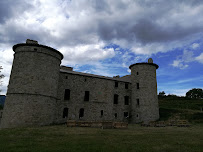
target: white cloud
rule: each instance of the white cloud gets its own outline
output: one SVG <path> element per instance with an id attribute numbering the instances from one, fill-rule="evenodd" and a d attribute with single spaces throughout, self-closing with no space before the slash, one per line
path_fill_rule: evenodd
<path id="1" fill-rule="evenodd" d="M 194 49 L 199 48 L 200 45 L 197 43 L 193 43 L 191 47 L 192 48 Z"/>
<path id="2" fill-rule="evenodd" d="M 171 65 L 178 68 L 183 69 L 187 68 L 188 67 L 190 66 L 188 64 L 192 62 L 197 61 L 200 63 L 203 63 L 203 54 L 202 52 L 199 56 L 195 57 L 193 52 L 191 51 L 184 50 L 182 55 L 178 56 L 176 60 L 175 59 Z"/>
<path id="3" fill-rule="evenodd" d="M 200 55 L 195 58 L 195 60 L 201 63 L 203 63 L 203 53 L 200 54 Z"/>

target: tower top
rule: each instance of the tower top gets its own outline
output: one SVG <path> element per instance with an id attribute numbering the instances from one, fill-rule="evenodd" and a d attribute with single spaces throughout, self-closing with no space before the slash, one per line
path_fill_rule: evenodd
<path id="1" fill-rule="evenodd" d="M 153 59 L 151 58 L 149 58 L 148 61 L 148 63 L 153 63 Z"/>
<path id="2" fill-rule="evenodd" d="M 151 57 L 150 59 L 149 57 L 148 62 L 146 62 L 136 63 L 129 66 L 129 70 L 130 69 L 135 65 L 145 65 L 143 64 L 147 65 L 151 65 L 156 67 L 157 70 L 159 67 L 157 64 L 153 63 L 153 59 Z"/>

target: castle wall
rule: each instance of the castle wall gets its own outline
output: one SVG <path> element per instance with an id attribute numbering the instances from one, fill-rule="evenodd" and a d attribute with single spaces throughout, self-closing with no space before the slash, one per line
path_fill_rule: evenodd
<path id="1" fill-rule="evenodd" d="M 36 44 L 17 44 L 14 48 L 14 59 L 10 79 L 8 88 L 7 97 L 5 102 L 3 115 L 1 125 L 2 128 L 12 127 L 40 125 L 46 125 L 50 124 L 54 122 L 55 114 L 55 110 L 57 95 L 59 74 L 59 70 L 62 57 L 63 55 L 53 49 L 48 47 Z"/>
<path id="2" fill-rule="evenodd" d="M 57 103 L 58 110 L 56 111 L 58 112 L 56 120 L 60 123 L 66 122 L 67 119 L 75 120 L 98 121 L 103 121 L 101 120 L 110 121 L 128 121 L 124 116 L 124 112 L 130 113 L 130 107 L 131 103 L 130 100 L 131 96 L 131 92 L 130 83 L 128 83 L 128 89 L 125 89 L 125 82 L 118 81 L 118 87 L 115 87 L 115 81 L 106 79 L 100 79 L 100 78 L 84 76 L 80 75 L 76 75 L 68 73 L 60 73 L 59 85 L 58 96 L 59 99 Z M 64 100 L 65 89 L 70 89 L 70 100 Z M 63 109 L 68 107 L 68 117 L 63 119 Z M 85 91 L 89 91 L 89 101 L 84 101 Z M 84 117 L 79 118 L 79 112 L 81 108 L 84 108 Z M 118 104 L 114 104 L 114 94 L 119 94 L 118 100 Z M 124 96 L 129 96 L 129 105 L 125 105 Z M 101 110 L 103 110 L 103 116 L 101 116 Z M 115 118 L 115 113 L 117 113 L 117 118 Z"/>
<path id="3" fill-rule="evenodd" d="M 139 64 L 140 63 L 133 65 L 131 68 L 131 74 L 132 80 L 131 78 L 132 86 L 132 112 L 134 117 L 132 121 L 137 123 L 138 122 L 147 122 L 154 121 L 158 119 L 159 119 L 159 112 L 158 101 L 157 90 L 156 71 L 156 64 L 141 63 Z"/>

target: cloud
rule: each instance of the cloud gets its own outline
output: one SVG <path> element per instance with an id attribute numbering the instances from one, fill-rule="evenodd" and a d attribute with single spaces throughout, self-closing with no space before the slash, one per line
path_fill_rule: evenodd
<path id="1" fill-rule="evenodd" d="M 203 53 L 200 54 L 200 55 L 195 58 L 195 60 L 203 64 Z"/>
<path id="2" fill-rule="evenodd" d="M 193 43 L 191 47 L 193 49 L 199 48 L 201 46 L 197 43 Z"/>
<path id="3" fill-rule="evenodd" d="M 199 0 L 191 0 L 179 1 L 175 0 L 167 1 L 159 1 L 139 0 L 135 1 L 123 0 L 99 0 L 101 1 L 87 0 L 74 1 L 68 0 L 43 0 L 27 1 L 23 0 L 17 1 L 8 0 L 6 1 L 0 1 L 0 60 L 3 67 L 8 67 L 9 71 L 4 71 L 9 76 L 12 59 L 12 53 L 8 53 L 7 56 L 3 55 L 9 51 L 14 44 L 19 43 L 23 43 L 28 38 L 36 40 L 41 44 L 47 45 L 57 49 L 64 54 L 63 64 L 70 65 L 75 65 L 94 64 L 117 56 L 116 51 L 112 48 L 104 48 L 111 44 L 117 45 L 120 50 L 127 50 L 130 57 L 126 57 L 124 53 L 120 54 L 121 64 L 128 65 L 135 61 L 139 61 L 153 54 L 160 52 L 165 52 L 172 51 L 177 48 L 181 48 L 196 41 L 193 40 L 200 39 L 203 35 L 203 1 Z M 187 52 L 190 55 L 184 55 L 176 60 L 172 65 L 183 69 L 188 67 L 190 62 L 193 62 L 191 58 L 192 54 Z M 201 56 L 192 59 L 201 63 Z M 196 49 L 199 45 L 194 43 L 191 48 Z M 5 80 L 9 78 L 7 76 Z"/>

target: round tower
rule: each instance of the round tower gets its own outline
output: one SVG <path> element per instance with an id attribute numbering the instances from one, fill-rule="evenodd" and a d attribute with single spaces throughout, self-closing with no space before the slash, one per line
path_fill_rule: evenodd
<path id="1" fill-rule="evenodd" d="M 42 45 L 39 45 L 37 41 L 27 40 L 26 43 L 18 44 L 13 46 L 14 56 L 13 64 L 8 88 L 6 100 L 3 112 L 3 115 L 1 125 L 2 128 L 18 127 L 25 126 L 30 126 L 37 125 L 37 126 L 50 124 L 54 122 L 55 106 L 57 98 L 57 94 L 58 84 L 60 65 L 63 55 L 58 51 L 50 47 Z"/>
<path id="2" fill-rule="evenodd" d="M 135 123 L 143 122 L 147 123 L 151 121 L 155 121 L 155 120 L 159 119 L 159 108 L 158 103 L 157 88 L 156 73 L 156 69 L 158 69 L 158 65 L 153 63 L 153 60 L 150 58 L 147 63 L 138 63 L 130 65 L 131 73 L 132 93 L 132 112 L 131 110 L 132 116 L 132 122 Z"/>

